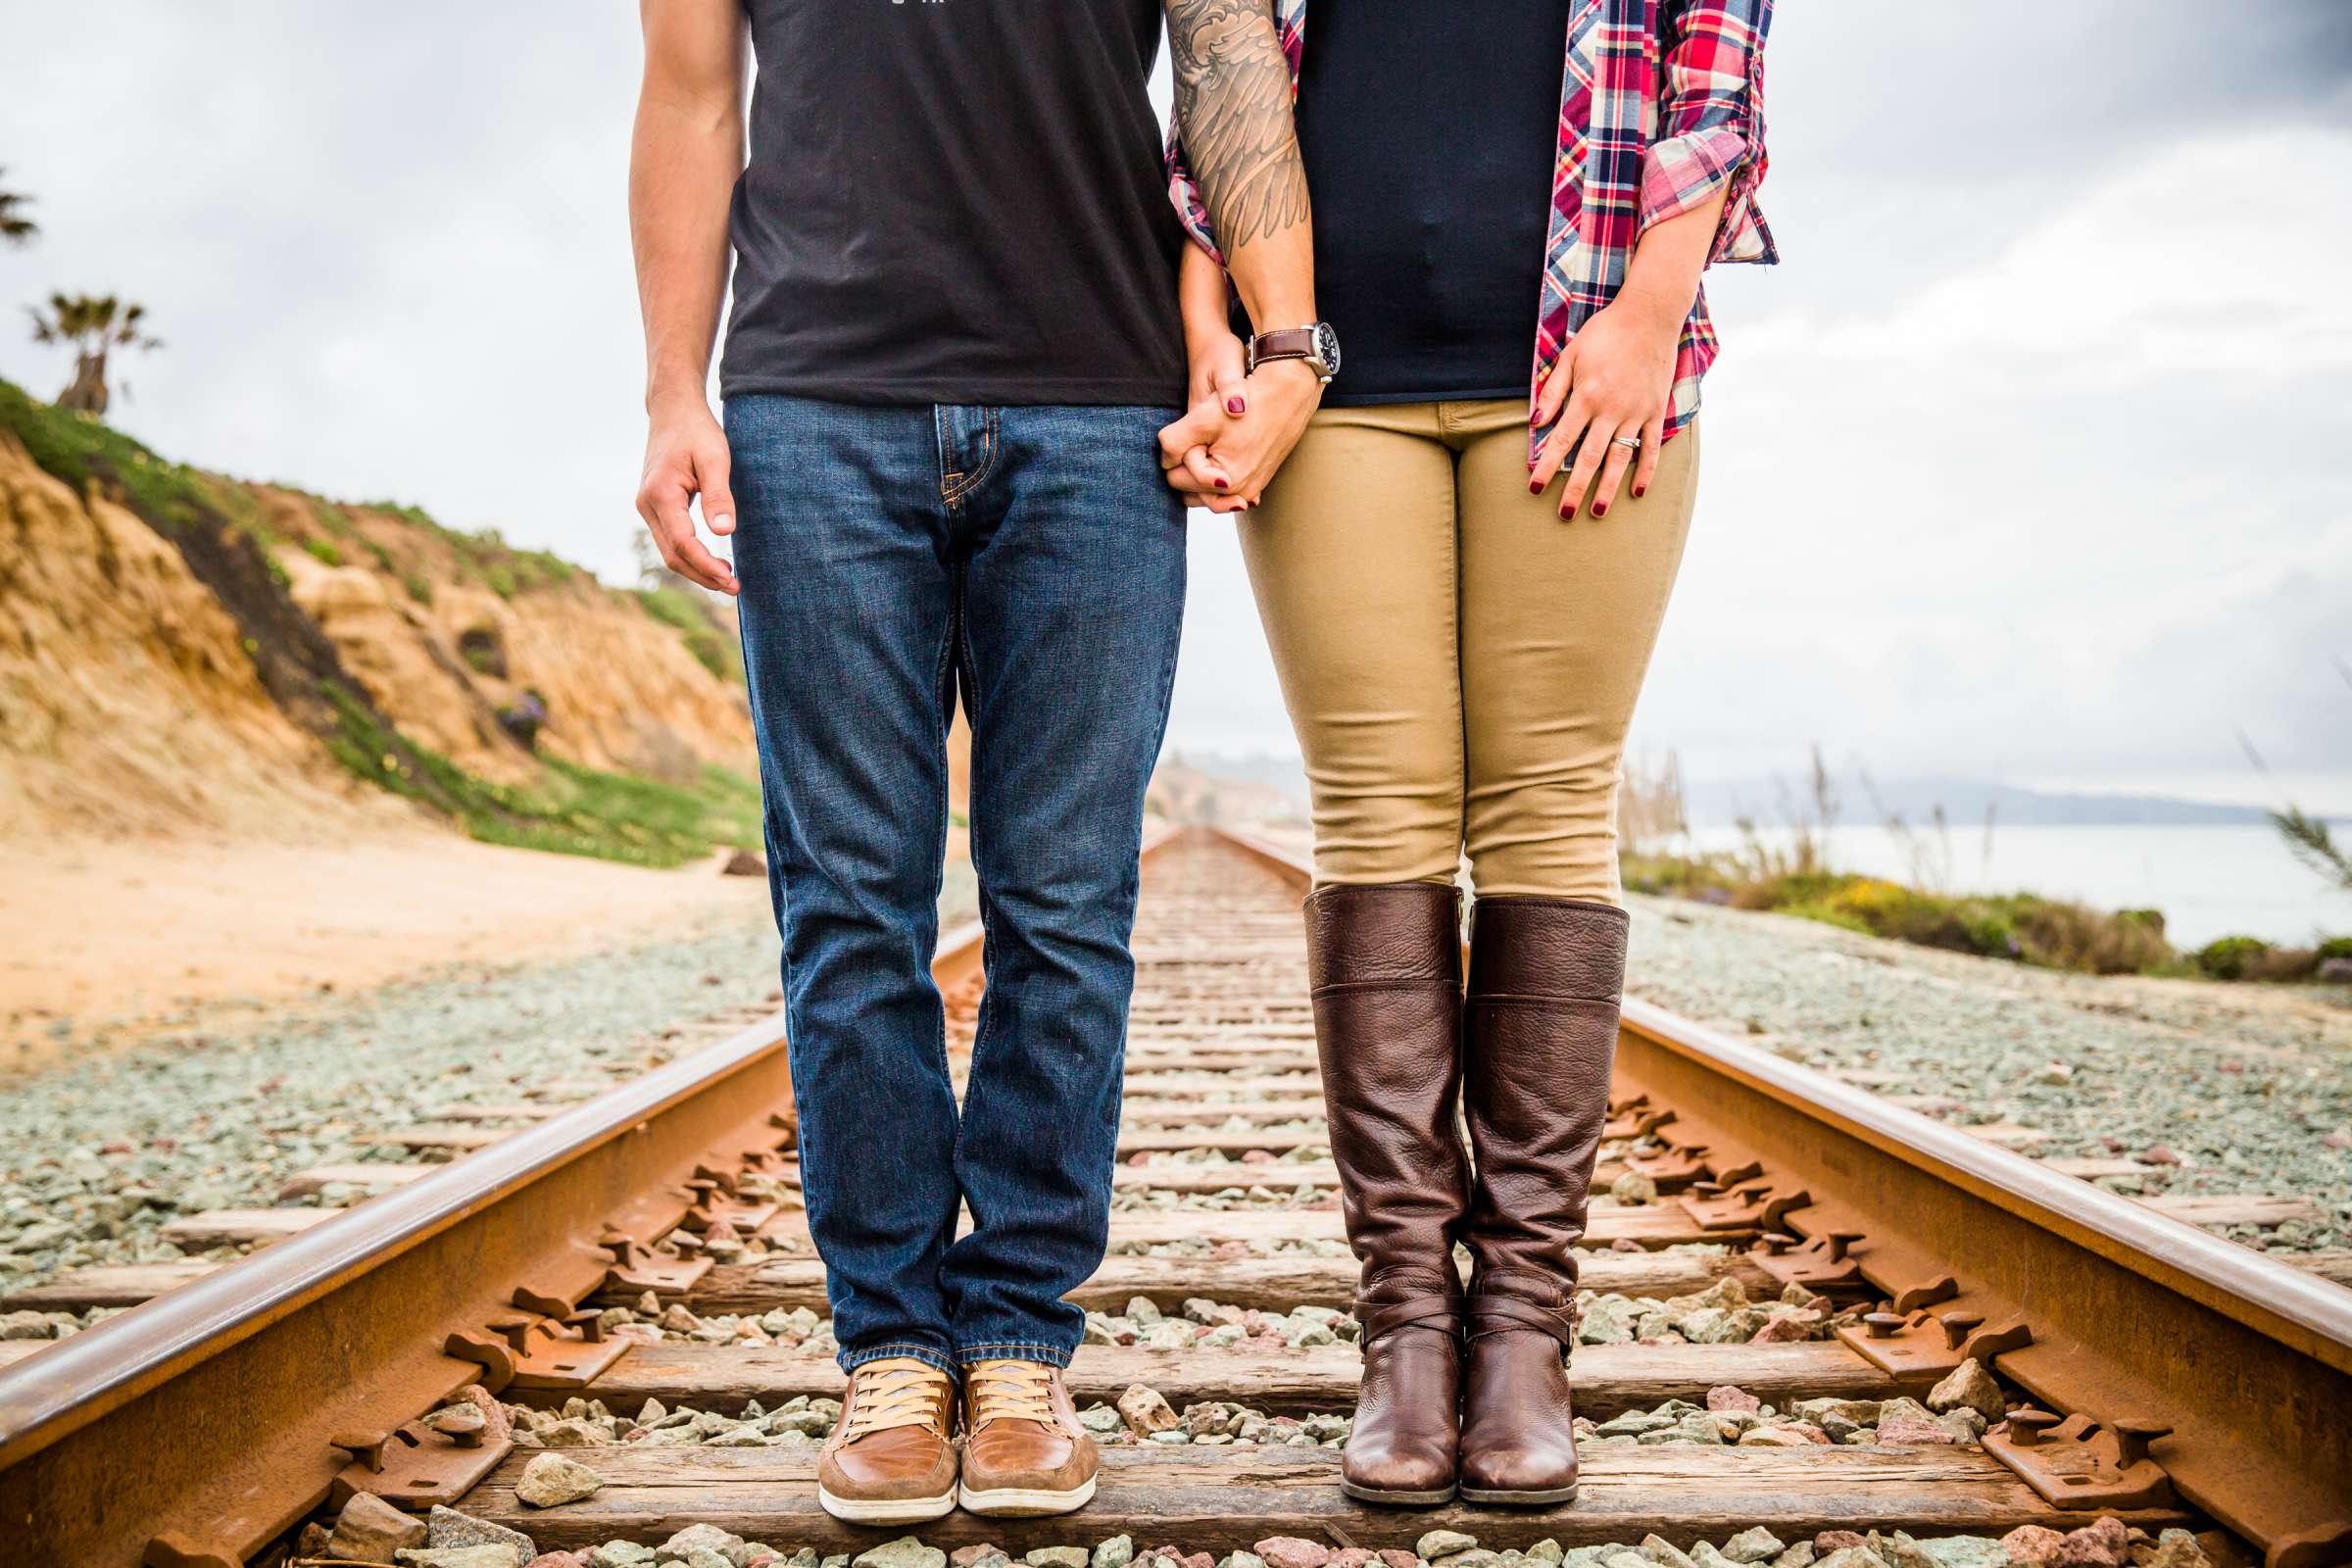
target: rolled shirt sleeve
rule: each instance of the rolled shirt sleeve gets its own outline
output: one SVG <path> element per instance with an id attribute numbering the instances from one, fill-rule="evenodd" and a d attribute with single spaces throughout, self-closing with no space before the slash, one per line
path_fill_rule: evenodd
<path id="1" fill-rule="evenodd" d="M 1766 171 L 1762 83 L 1763 51 L 1772 14 L 1772 0 L 1667 0 L 1662 87 L 1657 136 L 1644 151 L 1640 224 L 1642 229 L 1705 204 L 1720 191 L 1727 191 L 1709 262 L 1777 263 L 1778 251 L 1754 198 Z"/>
<path id="2" fill-rule="evenodd" d="M 1216 241 L 1205 204 L 1186 161 L 1178 128 L 1171 123 L 1166 158 L 1166 168 L 1169 198 L 1188 236 L 1222 267 L 1225 259 Z"/>

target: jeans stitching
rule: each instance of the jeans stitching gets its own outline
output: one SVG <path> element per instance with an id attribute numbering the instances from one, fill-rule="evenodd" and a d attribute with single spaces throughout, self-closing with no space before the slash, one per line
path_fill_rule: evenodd
<path id="1" fill-rule="evenodd" d="M 969 471 L 942 472 L 942 499 L 951 505 L 958 503 L 985 481 L 992 471 L 997 456 L 997 426 L 998 411 L 992 408 L 983 410 L 983 424 L 981 430 L 981 451 L 978 465 Z M 943 441 L 943 471 L 946 461 Z"/>
<path id="2" fill-rule="evenodd" d="M 961 1363 L 967 1365 L 978 1359 L 1032 1359 L 1065 1369 L 1073 1352 L 1058 1347 L 1036 1342 L 987 1342 L 986 1343 L 956 1347 L 956 1354 Z M 1007 1352 L 1026 1352 L 1017 1355 Z"/>
<path id="3" fill-rule="evenodd" d="M 848 1371 L 871 1361 L 897 1356 L 911 1357 L 953 1373 L 959 1368 L 952 1353 L 931 1346 L 896 1342 L 889 1344 L 858 1349 L 843 1349 L 839 1356 L 840 1364 Z"/>

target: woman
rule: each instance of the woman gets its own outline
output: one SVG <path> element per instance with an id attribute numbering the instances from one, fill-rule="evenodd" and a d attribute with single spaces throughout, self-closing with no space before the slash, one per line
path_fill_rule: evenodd
<path id="1" fill-rule="evenodd" d="M 1419 0 L 1280 0 L 1313 221 L 1319 300 L 1346 357 L 1317 416 L 1263 496 L 1214 493 L 1215 461 L 1197 447 L 1170 479 L 1215 511 L 1243 510 L 1242 543 L 1313 790 L 1317 887 L 1305 906 L 1319 1051 L 1350 1242 L 1363 1266 L 1356 1310 L 1366 1359 L 1343 1483 L 1355 1497 L 1397 1503 L 1565 1501 L 1577 1491 L 1566 1356 L 1574 1337 L 1576 1267 L 1617 1033 L 1627 927 L 1615 866 L 1614 807 L 1623 740 L 1680 559 L 1695 493 L 1697 385 L 1715 348 L 1698 283 L 1708 262 L 1777 259 L 1751 196 L 1764 172 L 1759 65 L 1771 0 L 1499 0 L 1441 8 Z M 1184 280 L 1196 397 L 1247 418 L 1248 387 L 1213 244 L 1177 155 L 1171 187 L 1195 236 Z M 1476 902 L 1464 994 L 1456 873 L 1466 851 Z M 1467 1292 L 1452 1259 L 1457 1238 L 1472 1258 Z M 1475 1167 L 1455 1130 L 1458 1096 Z"/>

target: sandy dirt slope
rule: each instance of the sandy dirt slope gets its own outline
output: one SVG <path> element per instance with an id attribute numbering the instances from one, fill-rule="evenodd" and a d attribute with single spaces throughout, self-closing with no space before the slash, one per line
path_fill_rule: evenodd
<path id="1" fill-rule="evenodd" d="M 604 951 L 710 918 L 766 919 L 766 886 L 760 877 L 723 877 L 709 863 L 668 871 L 487 846 L 430 830 L 339 843 L 159 842 L 0 843 L 0 1073 L 42 1064 L 60 1042 L 196 1025 L 325 989 L 347 992 L 461 961 L 501 963 Z"/>

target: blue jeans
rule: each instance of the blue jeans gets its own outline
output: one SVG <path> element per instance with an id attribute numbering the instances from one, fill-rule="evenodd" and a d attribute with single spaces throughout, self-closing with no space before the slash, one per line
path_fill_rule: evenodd
<path id="1" fill-rule="evenodd" d="M 1082 1334 L 1083 1313 L 1062 1299 L 1098 1267 L 1104 1251 L 1133 961 L 1129 954 L 1144 795 L 1161 743 L 1179 638 L 1186 570 L 1184 510 L 1159 473 L 1154 436 L 1175 409 L 1064 407 L 869 407 L 757 394 L 725 403 L 739 525 L 734 540 L 747 668 L 760 759 L 808 1225 L 824 1264 L 843 1368 L 891 1354 L 951 1366 L 1000 1355 L 1066 1365 Z M 942 1002 L 930 978 L 948 816 L 947 735 L 959 689 L 971 723 L 971 848 L 986 937 L 986 985 L 960 1115 L 950 1080 Z M 956 1239 L 957 1206 L 969 1206 L 972 1230 Z"/>

